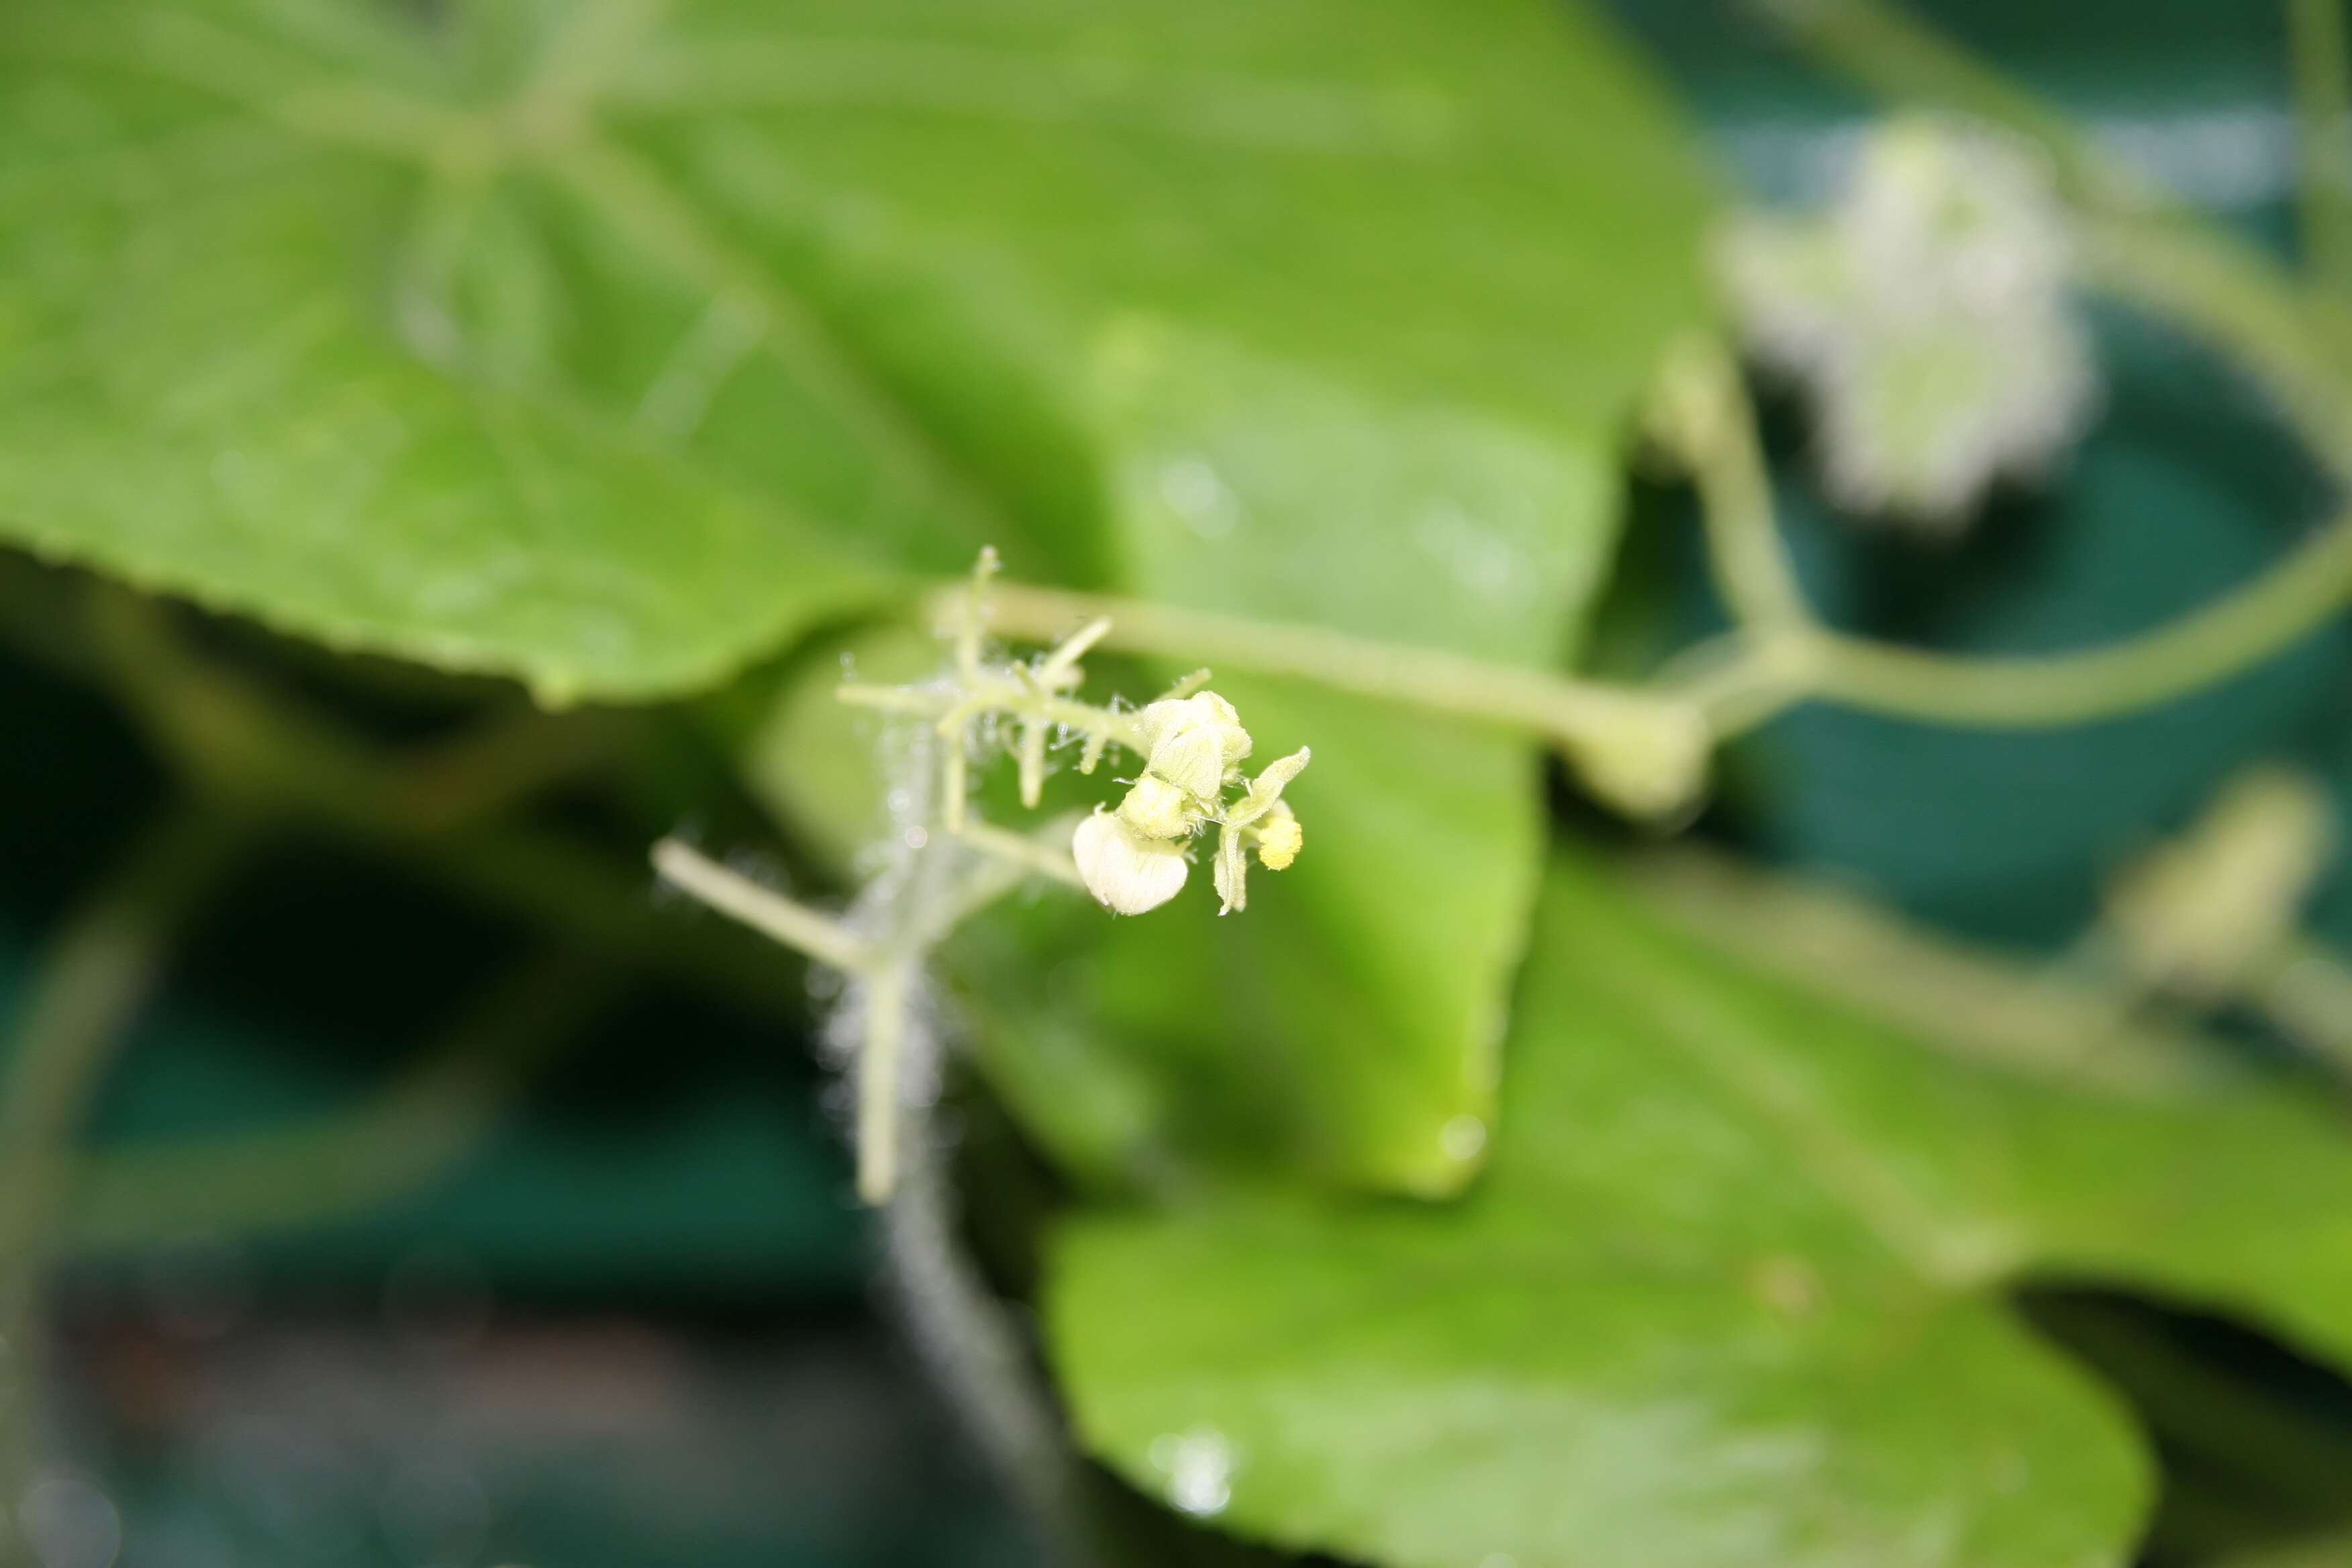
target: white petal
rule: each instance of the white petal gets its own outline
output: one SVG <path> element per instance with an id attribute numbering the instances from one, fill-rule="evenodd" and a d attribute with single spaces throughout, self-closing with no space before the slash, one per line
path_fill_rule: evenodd
<path id="1" fill-rule="evenodd" d="M 1081 821 L 1074 836 L 1073 853 L 1080 874 L 1087 888 L 1103 905 L 1120 914 L 1140 914 L 1171 900 L 1185 882 L 1190 864 L 1180 847 L 1171 843 L 1142 837 L 1113 815 L 1098 811 Z"/>

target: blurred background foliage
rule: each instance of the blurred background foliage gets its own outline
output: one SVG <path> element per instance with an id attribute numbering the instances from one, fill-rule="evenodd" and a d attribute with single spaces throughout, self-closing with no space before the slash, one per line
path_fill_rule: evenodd
<path id="1" fill-rule="evenodd" d="M 1752 14 L 1696 0 L 1590 5 L 768 5 L 18 0 L 0 27 L 0 534 L 10 766 L 0 771 L 0 997 L 12 1043 L 82 1039 L 81 1071 L 13 1080 L 0 1158 L 16 1507 L 49 1568 L 131 1563 L 1021 1563 L 1045 1550 L 895 1330 L 873 1223 L 855 1209 L 800 963 L 652 891 L 644 846 L 677 826 L 814 894 L 847 893 L 892 779 L 830 686 L 923 667 L 904 603 L 993 542 L 1019 577 L 1349 630 L 1512 663 L 1638 671 L 1718 624 L 1685 495 L 1625 470 L 1627 415 L 1667 336 L 1706 318 L 1699 237 L 1727 192 L 1815 198 L 1874 105 L 1810 68 Z M 1947 954 L 1854 945 L 1827 969 L 1752 939 L 1774 895 L 1658 871 L 1629 892 L 1580 846 L 1622 843 L 1528 742 L 1244 673 L 1221 680 L 1272 749 L 1313 742 L 1309 857 L 1234 921 L 1187 907 L 1127 923 L 1045 895 L 971 928 L 942 961 L 974 1076 L 950 1086 L 970 1242 L 998 1289 L 1041 1307 L 1114 1562 L 1249 1556 L 1178 1512 L 1351 1562 L 2218 1562 L 2343 1526 L 2352 1398 L 2318 1360 L 2352 1353 L 2345 1154 L 2324 1089 L 2252 1027 L 2229 1057 L 2152 1026 L 2128 1054 L 2165 1083 L 2086 1089 L 2065 1039 L 2006 1040 L 2032 1070 L 1946 1060 L 1916 1039 L 1992 1033 L 1963 1010 L 1894 1022 L 1853 997 L 1873 967 L 1920 1001 Z M 1832 879 L 1938 931 L 2029 954 L 2066 951 L 2117 865 L 2179 827 L 2248 759 L 2295 760 L 2344 790 L 2342 625 L 2235 681 L 2142 717 L 2033 735 L 1959 733 L 1810 705 L 1737 744 L 1699 835 L 1769 867 Z M 1839 625 L 1976 653 L 2105 641 L 2209 601 L 2323 517 L 2330 486 L 2226 366 L 2168 331 L 2105 311 L 2110 408 L 2057 486 L 2002 498 L 1965 542 L 1927 550 L 1863 535 L 1818 501 L 1795 409 L 1769 406 L 1786 530 L 1812 599 Z M 2198 205 L 2284 251 L 2295 165 L 2285 27 L 2273 7 L 1924 6 Z M 142 873 L 209 882 L 172 929 L 144 931 L 108 900 Z M 2334 873 L 2312 905 L 2315 935 L 2352 942 L 2352 885 Z M 2022 981 L 1963 971 L 1986 1012 Z"/>

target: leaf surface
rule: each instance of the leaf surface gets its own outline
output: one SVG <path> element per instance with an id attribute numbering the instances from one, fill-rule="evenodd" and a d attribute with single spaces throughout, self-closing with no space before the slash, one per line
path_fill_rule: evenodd
<path id="1" fill-rule="evenodd" d="M 1052 1348 L 1086 1440 L 1141 1486 L 1247 1535 L 1404 1568 L 1576 1563 L 2084 1565 L 2126 1560 L 2150 1491 L 2142 1441 L 2105 1391 L 2020 1325 L 1999 1291 L 2029 1273 L 2116 1281 L 2269 1323 L 2315 1354 L 2352 1362 L 2352 1159 L 2336 1115 L 2314 1100 L 2258 1080 L 2152 1073 L 2131 1087 L 1994 1062 L 1962 1009 L 1923 1036 L 1822 991 L 1762 972 L 1573 858 L 1551 874 L 1511 1046 L 1512 1089 L 1490 1172 L 1471 1197 L 1445 1211 L 1261 1199 L 1171 1214 L 1083 1216 L 1063 1236 L 1049 1297 Z"/>
<path id="2" fill-rule="evenodd" d="M 1548 303 L 1597 264 L 1572 246 L 1580 204 L 1685 214 L 1689 189 L 1643 187 L 1643 158 L 1574 158 L 1576 115 L 1542 100 L 1578 86 L 1573 37 L 1538 5 L 1496 6 L 1465 26 L 1436 5 L 1327 5 L 1269 22 L 1249 6 L 636 4 L 405 7 L 307 0 L 33 0 L 0 24 L 0 188 L 14 219 L 0 237 L 0 537 L 337 645 L 523 678 L 551 698 L 645 698 L 708 685 L 818 619 L 871 602 L 905 574 L 954 571 L 992 540 L 1033 574 L 1101 577 L 1100 454 L 1080 389 L 1104 323 L 1137 312 L 1194 322 L 1334 374 L 1552 417 L 1589 439 L 1683 281 L 1648 284 L 1628 318 L 1542 331 Z"/>

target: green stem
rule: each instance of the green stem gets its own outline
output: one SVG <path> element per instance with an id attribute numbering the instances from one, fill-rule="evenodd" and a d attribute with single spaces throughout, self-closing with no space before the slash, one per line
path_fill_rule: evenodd
<path id="1" fill-rule="evenodd" d="M 608 1003 L 617 988 L 611 968 L 562 953 L 529 963 L 469 1006 L 415 1067 L 357 1111 L 325 1115 L 291 1128 L 221 1140 L 92 1152 L 78 1167 L 65 1237 L 79 1251 L 123 1251 L 211 1234 L 238 1235 L 305 1225 L 382 1203 L 429 1181 L 478 1144 L 502 1106 L 555 1047 Z"/>
<path id="2" fill-rule="evenodd" d="M 2352 396 L 2332 353 L 2336 338 L 2314 335 L 2311 301 L 2267 258 L 2231 238 L 2189 222 L 2157 215 L 2092 215 L 2079 225 L 2083 273 L 2088 284 L 2202 341 L 2259 385 L 2317 459 L 2341 482 L 2352 483 Z"/>
<path id="3" fill-rule="evenodd" d="M 1028 721 L 1061 725 L 1084 735 L 1141 753 L 1141 729 L 1132 715 L 1059 695 L 1012 678 L 997 679 L 982 671 L 963 678 L 953 689 L 897 686 L 849 682 L 836 689 L 836 699 L 845 705 L 929 718 L 944 724 L 943 734 L 964 721 L 990 712 L 1010 714 Z M 1107 626 L 1089 639 L 1115 641 Z M 1029 635 L 1016 627 L 1014 636 Z"/>
<path id="4" fill-rule="evenodd" d="M 652 850 L 653 864 L 662 878 L 711 908 L 833 969 L 851 975 L 872 969 L 875 956 L 868 944 L 831 918 L 712 861 L 679 840 L 665 837 Z"/>
<path id="5" fill-rule="evenodd" d="M 1733 608 L 1765 641 L 1762 653 L 1780 659 L 1795 690 L 1866 710 L 1955 726 L 2023 729 L 2057 727 L 2129 714 L 2185 696 L 2279 653 L 2336 615 L 2352 594 L 2352 513 L 2333 521 L 2255 580 L 2167 626 L 2102 648 L 2061 655 L 2009 658 L 1956 657 L 1855 637 L 1820 626 L 1800 600 L 1792 616 L 1783 595 L 1793 581 L 1771 513 L 1769 489 L 1759 490 L 1764 460 L 1753 406 L 1736 378 L 1717 385 L 1720 416 L 1688 422 L 1697 435 L 1681 444 L 1708 517 L 1709 536 Z M 2113 279 L 2128 279 L 2140 297 L 2222 343 L 2267 379 L 2324 456 L 2352 460 L 2352 417 L 2336 377 L 2310 362 L 2294 308 L 2226 247 L 2113 243 L 2101 247 Z M 1769 700 L 1736 716 L 1777 711 Z"/>
<path id="6" fill-rule="evenodd" d="M 1067 824 L 1056 839 L 1014 833 L 979 821 L 968 821 L 955 836 L 978 849 L 1005 861 L 1024 874 L 1034 874 L 1072 888 L 1082 889 L 1086 886 L 1068 847 Z"/>
<path id="7" fill-rule="evenodd" d="M 1737 356 L 1722 340 L 1702 335 L 1686 340 L 1669 353 L 1660 375 L 1652 423 L 1656 438 L 1679 454 L 1697 492 L 1708 548 L 1708 567 L 1725 605 L 1750 636 L 1764 637 L 1809 627 L 1814 619 L 1778 531 L 1769 464 L 1757 431 L 1756 413 L 1743 387 Z"/>
<path id="8" fill-rule="evenodd" d="M 911 1115 L 904 1180 L 883 1218 L 892 1292 L 916 1347 L 931 1365 L 980 1443 L 1045 1534 L 1050 1563 L 1067 1568 L 1089 1560 L 1082 1472 L 1011 1310 L 997 1299 L 961 1241 L 948 1152 L 926 1107 Z"/>
<path id="9" fill-rule="evenodd" d="M 1690 650 L 1698 659 L 1677 658 L 1660 679 L 1658 685 L 1703 714 L 1709 731 L 1719 741 L 1756 728 L 1808 697 L 1814 680 L 1815 642 L 1807 635 L 1778 635 L 1761 640 L 1735 632 Z"/>
<path id="10" fill-rule="evenodd" d="M 2287 10 L 2298 133 L 2300 215 L 2306 268 L 2317 288 L 2340 300 L 2352 300 L 2352 54 L 2348 54 L 2343 0 L 2288 0 Z"/>
<path id="11" fill-rule="evenodd" d="M 1658 706 L 1659 697 L 1638 689 L 1573 679 L 1527 668 L 1495 664 L 1439 649 L 1370 640 L 1317 626 L 1279 623 L 1110 596 L 999 582 L 991 590 L 991 621 L 996 629 L 1022 640 L 1050 641 L 1080 624 L 1103 617 L 1111 623 L 1101 645 L 1138 653 L 1226 664 L 1265 674 L 1297 678 L 1334 689 L 1534 732 L 1557 741 L 1602 742 Z"/>
<path id="12" fill-rule="evenodd" d="M 901 1076 L 908 1043 L 908 1013 L 915 979 L 915 960 L 899 957 L 883 963 L 865 976 L 862 1002 L 865 1012 L 856 1080 L 857 1110 L 856 1185 L 860 1199 L 870 1205 L 881 1205 L 891 1199 L 898 1182 L 899 1132 L 903 1114 Z"/>
<path id="13" fill-rule="evenodd" d="M 2167 626 L 2110 647 L 2075 654 L 2008 658 L 1958 658 L 1824 632 L 1819 633 L 1812 690 L 1822 698 L 1867 710 L 1961 727 L 2022 729 L 2060 727 L 2139 711 L 2192 693 L 2284 650 L 2336 615 L 2352 591 L 2352 519 L 2331 524 L 2263 576 Z"/>
<path id="14" fill-rule="evenodd" d="M 41 1357 L 38 1293 L 74 1165 L 71 1146 L 114 1051 L 158 978 L 182 924 L 201 897 L 232 863 L 247 834 L 243 823 L 211 812 L 176 813 L 148 831 L 57 941 L 15 1036 L 5 1084 L 0 1084 L 0 1336 L 16 1361 L 14 1397 L 0 1415 L 0 1471 L 10 1500 L 19 1496 L 38 1457 L 36 1413 Z M 22 1542 L 11 1542 L 9 1558 L 21 1556 Z"/>

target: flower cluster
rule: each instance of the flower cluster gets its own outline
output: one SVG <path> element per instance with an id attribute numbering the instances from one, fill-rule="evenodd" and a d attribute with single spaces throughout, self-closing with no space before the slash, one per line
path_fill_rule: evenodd
<path id="1" fill-rule="evenodd" d="M 1139 710 L 1090 704 L 1076 696 L 1085 678 L 1078 658 L 1110 631 L 1108 620 L 1093 621 L 1031 660 L 1007 661 L 985 655 L 982 635 L 994 553 L 982 557 L 954 639 L 955 663 L 940 679 L 913 687 L 845 686 L 839 693 L 845 702 L 927 717 L 941 738 L 940 828 L 975 847 L 1078 884 L 1115 913 L 1141 914 L 1173 899 L 1190 875 L 1192 844 L 1210 826 L 1218 828 L 1213 876 L 1224 913 L 1245 907 L 1248 859 L 1276 871 L 1292 864 L 1303 844 L 1303 828 L 1281 793 L 1310 760 L 1305 748 L 1269 764 L 1253 779 L 1242 770 L 1254 743 L 1231 702 L 1204 688 L 1209 672 L 1198 671 Z M 1097 807 L 1070 833 L 1068 852 L 968 819 L 967 776 L 971 758 L 1007 743 L 1018 761 L 1021 804 L 1034 810 L 1041 802 L 1048 750 L 1055 738 L 1080 743 L 1077 771 L 1091 775 L 1112 747 L 1133 752 L 1145 764 L 1113 810 Z"/>
<path id="2" fill-rule="evenodd" d="M 1246 907 L 1245 874 L 1251 851 L 1268 870 L 1286 868 L 1303 846 L 1303 828 L 1280 793 L 1310 760 L 1305 748 L 1267 766 L 1253 782 L 1240 769 L 1254 745 L 1231 703 L 1206 690 L 1150 704 L 1135 715 L 1136 738 L 1147 764 L 1115 810 L 1098 809 L 1077 826 L 1072 849 L 1087 888 L 1107 907 L 1125 914 L 1141 913 L 1172 899 L 1190 873 L 1189 843 L 1209 824 L 1220 828 L 1213 874 L 1223 913 Z"/>
<path id="3" fill-rule="evenodd" d="M 2074 439 L 2094 412 L 2098 390 L 2087 338 L 2068 307 L 2072 237 L 2045 159 L 1992 130 L 1926 118 L 1902 118 L 1874 133 L 1863 150 L 1851 184 L 1831 214 L 1813 222 L 1748 215 L 1728 227 L 1717 258 L 1744 337 L 1757 357 L 1803 383 L 1816 405 L 1825 482 L 1841 504 L 1934 531 L 1954 531 L 1998 479 L 2039 477 Z"/>

